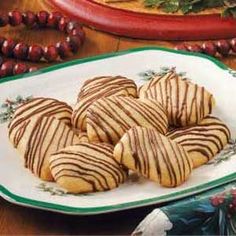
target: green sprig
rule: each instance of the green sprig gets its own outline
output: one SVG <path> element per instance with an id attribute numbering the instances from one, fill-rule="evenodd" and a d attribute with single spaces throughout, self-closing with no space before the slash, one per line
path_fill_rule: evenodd
<path id="1" fill-rule="evenodd" d="M 183 14 L 187 14 L 192 12 L 197 13 L 204 10 L 219 7 L 223 7 L 222 16 L 227 17 L 231 16 L 236 17 L 236 5 L 235 0 L 144 0 L 144 3 L 145 7 L 155 7 L 160 9 L 167 13 L 175 13 L 179 11 L 183 13 Z"/>

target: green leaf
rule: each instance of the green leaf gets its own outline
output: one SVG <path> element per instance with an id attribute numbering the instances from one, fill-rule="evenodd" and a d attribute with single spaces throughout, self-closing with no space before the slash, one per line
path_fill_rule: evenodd
<path id="1" fill-rule="evenodd" d="M 162 5 L 160 4 L 162 4 L 166 1 L 162 0 L 144 0 L 145 7 L 158 7 Z"/>
<path id="2" fill-rule="evenodd" d="M 224 7 L 222 14 L 222 16 L 232 16 L 236 18 L 236 4 L 235 0 L 144 0 L 144 3 L 145 7 L 155 7 L 160 9 L 165 12 L 170 13 L 174 13 L 179 11 L 183 13 L 183 14 L 187 14 L 192 12 L 197 13 L 204 10 L 212 8 L 220 7 Z"/>
<path id="3" fill-rule="evenodd" d="M 222 16 L 225 17 L 232 17 L 232 16 L 236 18 L 236 6 L 234 7 L 229 7 L 225 9 L 222 13 Z"/>
<path id="4" fill-rule="evenodd" d="M 178 11 L 180 7 L 180 1 L 178 0 L 170 0 L 168 1 L 167 1 L 164 3 L 163 4 L 164 11 L 168 13 L 173 13 Z"/>

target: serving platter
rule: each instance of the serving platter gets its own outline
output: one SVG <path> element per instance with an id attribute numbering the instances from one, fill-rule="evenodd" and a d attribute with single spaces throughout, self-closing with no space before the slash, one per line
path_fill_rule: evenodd
<path id="1" fill-rule="evenodd" d="M 174 40 L 203 40 L 232 38 L 236 36 L 236 19 L 231 17 L 223 18 L 217 10 L 209 10 L 195 14 L 188 15 L 172 14 L 167 14 L 154 9 L 147 9 L 143 10 L 144 7 L 140 7 L 140 2 L 132 1 L 127 3 L 121 2 L 111 4 L 106 3 L 102 0 L 51 0 L 46 3 L 52 5 L 61 11 L 75 18 L 84 24 L 99 30 L 122 36 L 145 39 Z"/>
<path id="2" fill-rule="evenodd" d="M 195 194 L 236 180 L 235 168 L 236 164 L 236 146 L 235 142 L 236 136 L 236 102 L 234 98 L 236 85 L 236 73 L 220 62 L 206 55 L 190 53 L 155 47 L 147 47 L 73 61 L 43 69 L 37 72 L 21 76 L 11 77 L 0 80 L 0 122 L 0 158 L 1 162 L 0 169 L 0 195 L 7 200 L 16 204 L 69 214 L 87 215 L 118 211 L 148 205 L 166 202 Z M 32 175 L 28 170 L 23 167 L 23 160 L 13 148 L 8 140 L 7 131 L 7 126 L 13 110 L 26 99 L 39 96 L 56 98 L 65 101 L 73 106 L 76 101 L 77 94 L 82 83 L 89 78 L 104 75 L 122 75 L 132 79 L 139 85 L 145 83 L 153 74 L 167 71 L 174 68 L 179 74 L 205 87 L 214 94 L 217 104 L 214 114 L 221 118 L 230 128 L 232 135 L 231 144 L 210 163 L 195 170 L 188 181 L 176 188 L 165 188 L 132 174 L 128 181 L 116 189 L 106 192 L 76 195 L 68 194 L 54 183 L 44 182 Z"/>

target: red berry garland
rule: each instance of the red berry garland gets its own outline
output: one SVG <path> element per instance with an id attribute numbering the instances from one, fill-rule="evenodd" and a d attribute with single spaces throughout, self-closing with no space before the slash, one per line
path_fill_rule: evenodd
<path id="1" fill-rule="evenodd" d="M 221 40 L 214 42 L 206 42 L 200 45 L 198 44 L 194 44 L 188 45 L 184 44 L 180 44 L 175 47 L 176 50 L 179 50 L 193 52 L 204 53 L 214 57 L 216 57 L 220 55 L 224 57 L 225 57 L 231 54 L 232 53 L 236 53 L 236 38 L 235 38 L 228 41 L 229 40 Z"/>
<path id="2" fill-rule="evenodd" d="M 41 11 L 36 14 L 30 11 L 21 13 L 15 9 L 7 14 L 4 13 L 0 14 L 0 27 L 3 27 L 7 25 L 16 26 L 23 24 L 29 28 L 44 27 L 53 28 L 58 30 L 67 34 L 65 41 L 59 42 L 54 45 L 50 45 L 45 47 L 38 45 L 29 45 L 22 42 L 16 42 L 12 39 L 7 39 L 0 36 L 0 51 L 4 56 L 22 60 L 26 60 L 34 62 L 38 62 L 42 60 L 50 62 L 57 61 L 60 59 L 64 59 L 70 56 L 74 53 L 77 53 L 79 49 L 83 43 L 85 39 L 85 34 L 81 26 L 78 22 L 70 20 L 68 17 L 63 17 L 60 12 L 55 12 L 49 13 L 45 11 Z M 26 65 L 22 63 L 16 63 L 9 61 L 4 61 L 0 56 L 0 77 L 19 74 L 34 71 L 38 68 L 32 67 L 30 68 Z"/>

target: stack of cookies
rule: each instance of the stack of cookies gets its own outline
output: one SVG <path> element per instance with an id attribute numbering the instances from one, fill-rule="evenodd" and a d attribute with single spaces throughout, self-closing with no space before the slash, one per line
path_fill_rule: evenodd
<path id="1" fill-rule="evenodd" d="M 120 76 L 106 76 L 90 79 L 85 82 L 79 92 L 76 105 L 73 109 L 66 103 L 50 98 L 35 98 L 20 106 L 16 111 L 9 125 L 9 139 L 24 159 L 25 167 L 41 179 L 48 181 L 55 181 L 69 192 L 76 193 L 103 191 L 113 189 L 126 181 L 130 171 L 134 172 L 165 187 L 175 187 L 184 183 L 189 177 L 193 169 L 205 164 L 210 160 L 226 146 L 230 138 L 230 132 L 226 125 L 219 119 L 211 115 L 215 102 L 213 95 L 203 87 L 180 78 L 173 70 L 166 74 L 154 77 L 138 89 L 133 80 Z"/>

